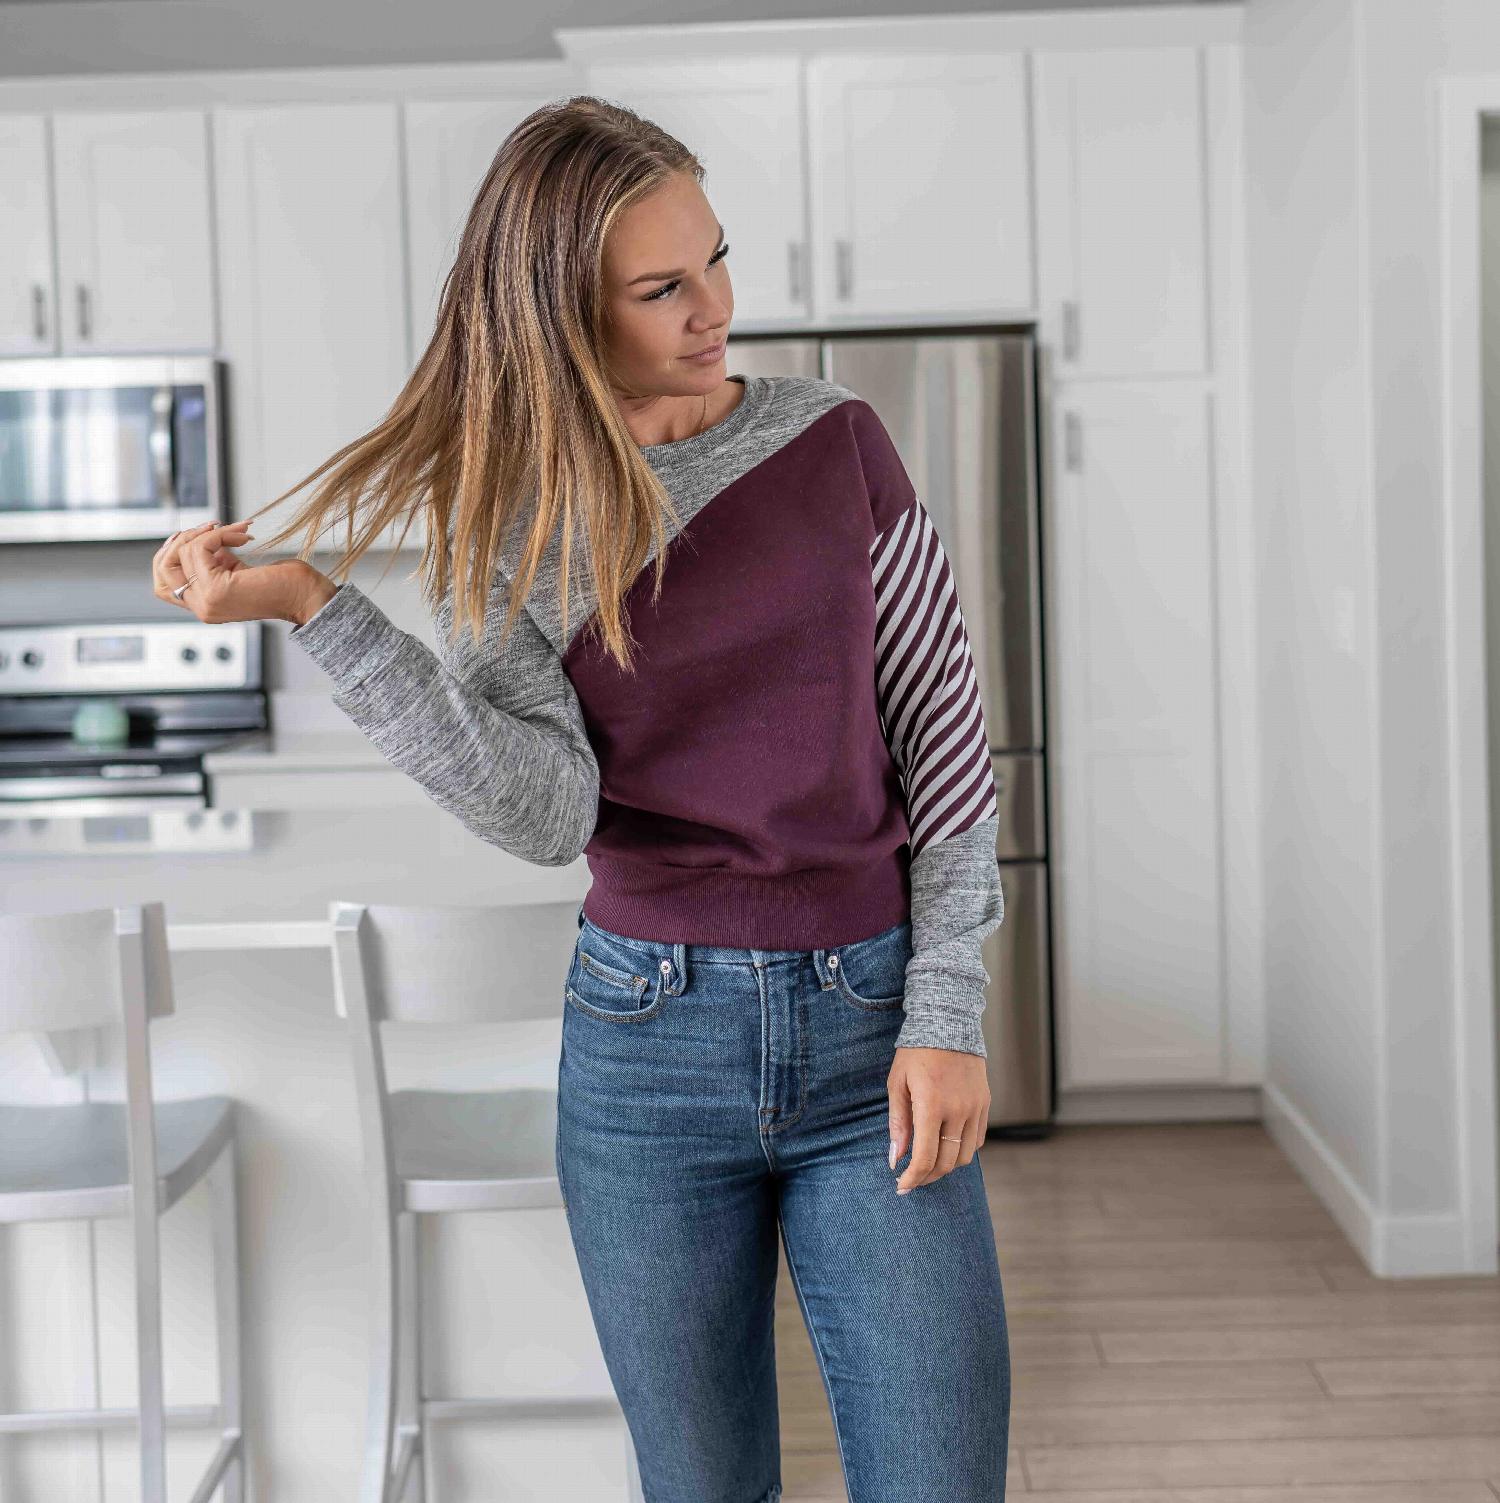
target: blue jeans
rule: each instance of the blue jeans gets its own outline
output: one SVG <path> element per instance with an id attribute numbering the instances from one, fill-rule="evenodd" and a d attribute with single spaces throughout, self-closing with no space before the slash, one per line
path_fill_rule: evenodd
<path id="1" fill-rule="evenodd" d="M 579 909 L 579 937 L 566 979 L 555 1159 L 572 1239 L 598 1339 L 638 1455 L 646 1503 L 775 1503 L 782 1495 L 773 1318 L 778 1232 L 829 1400 L 850 1503 L 1001 1503 L 1005 1490 L 1010 1400 L 1008 1336 L 994 1236 L 978 1157 L 902 1197 L 888 1163 L 888 1076 L 900 1023 L 911 923 L 833 950 L 783 951 L 641 941 L 597 928 Z"/>

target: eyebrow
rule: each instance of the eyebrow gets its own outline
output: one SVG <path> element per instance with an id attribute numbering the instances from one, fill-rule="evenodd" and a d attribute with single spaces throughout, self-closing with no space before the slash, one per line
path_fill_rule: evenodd
<path id="1" fill-rule="evenodd" d="M 683 268 L 674 270 L 652 273 L 644 273 L 632 279 L 625 285 L 630 286 L 646 281 L 664 281 L 685 276 L 686 272 Z M 723 242 L 724 236 L 723 224 L 719 223 L 717 227 L 718 233 L 714 245 L 715 250 Z"/>

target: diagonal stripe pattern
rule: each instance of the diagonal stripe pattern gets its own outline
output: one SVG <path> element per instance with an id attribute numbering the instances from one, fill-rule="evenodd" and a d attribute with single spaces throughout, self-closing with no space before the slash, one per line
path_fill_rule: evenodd
<path id="1" fill-rule="evenodd" d="M 918 499 L 874 541 L 870 550 L 876 605 L 877 694 L 885 735 L 905 787 L 912 857 L 925 847 L 997 814 L 996 792 L 976 672 L 948 559 L 927 510 Z"/>

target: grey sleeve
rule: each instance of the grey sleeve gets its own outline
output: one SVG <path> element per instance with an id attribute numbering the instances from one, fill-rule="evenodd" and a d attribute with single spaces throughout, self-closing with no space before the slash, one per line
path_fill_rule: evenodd
<path id="1" fill-rule="evenodd" d="M 980 1025 L 990 979 L 982 960 L 982 944 L 1003 919 L 1003 895 L 996 851 L 998 805 L 991 757 L 971 648 L 949 563 L 929 514 L 916 496 L 871 545 L 871 561 L 876 604 L 876 689 L 882 725 L 903 784 L 910 830 L 912 953 L 906 970 L 905 1019 L 895 1047 L 931 1047 L 987 1055 Z"/>
<path id="2" fill-rule="evenodd" d="M 292 629 L 289 637 L 333 679 L 333 701 L 395 767 L 411 776 L 436 803 L 481 839 L 537 865 L 562 866 L 578 858 L 594 830 L 598 811 L 599 772 L 575 692 L 554 648 L 523 606 L 502 652 L 497 646 L 504 615 L 503 589 L 497 579 L 478 646 L 467 627 L 448 645 L 452 600 L 446 597 L 434 615 L 437 650 L 397 627 L 357 586 L 346 580 L 307 622 Z"/>
<path id="3" fill-rule="evenodd" d="M 1003 920 L 1004 904 L 996 851 L 998 813 L 919 851 L 911 860 L 912 957 L 906 971 L 905 1019 L 895 1047 L 937 1047 L 987 1056 L 980 1024 L 990 977 L 982 961 L 982 942 Z"/>

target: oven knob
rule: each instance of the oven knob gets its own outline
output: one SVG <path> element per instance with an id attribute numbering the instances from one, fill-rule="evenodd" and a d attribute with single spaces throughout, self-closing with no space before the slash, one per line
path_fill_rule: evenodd
<path id="1" fill-rule="evenodd" d="M 220 661 L 227 661 L 231 660 L 233 653 L 232 649 L 226 645 L 222 644 L 215 649 L 215 657 Z"/>
<path id="2" fill-rule="evenodd" d="M 34 649 L 27 649 L 22 653 L 21 658 L 22 663 L 28 667 L 39 667 L 42 661 L 42 655 Z"/>
<path id="3" fill-rule="evenodd" d="M 190 663 L 196 661 L 198 656 L 197 649 L 191 646 L 184 646 L 181 651 L 181 656 L 183 660 Z"/>

